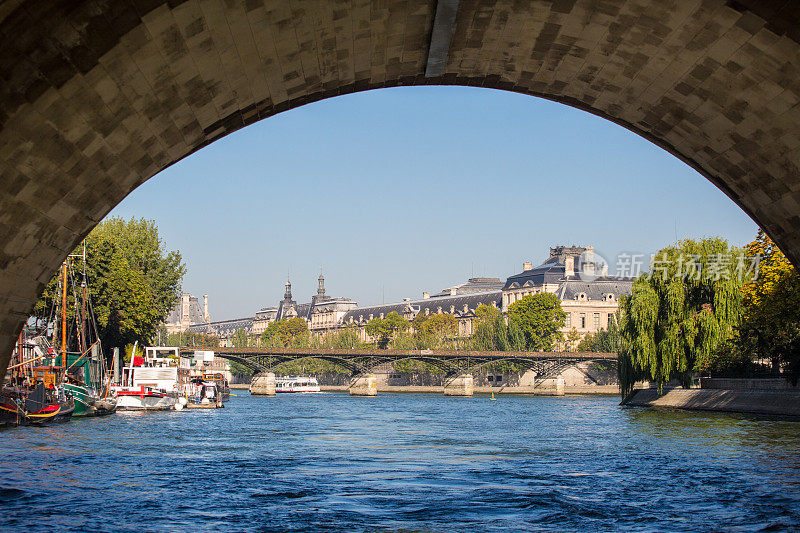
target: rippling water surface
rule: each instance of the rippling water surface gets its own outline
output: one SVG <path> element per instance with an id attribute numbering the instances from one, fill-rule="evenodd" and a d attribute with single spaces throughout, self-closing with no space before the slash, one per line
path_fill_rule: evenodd
<path id="1" fill-rule="evenodd" d="M 492 403 L 487 397 L 451 398 L 437 395 L 382 394 L 376 398 L 354 398 L 341 393 L 251 398 L 245 391 L 220 410 L 160 413 L 123 413 L 46 428 L 16 428 L 0 432 L 4 452 L 0 473 L 0 530 L 184 531 L 189 530 L 421 530 L 425 531 L 502 530 L 787 530 L 800 525 L 800 422 L 719 414 L 619 408 L 617 397 L 542 397 L 502 396 Z"/>

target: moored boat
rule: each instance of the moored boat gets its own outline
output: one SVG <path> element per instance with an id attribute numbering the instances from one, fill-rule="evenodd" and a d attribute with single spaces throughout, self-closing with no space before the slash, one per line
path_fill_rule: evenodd
<path id="1" fill-rule="evenodd" d="M 275 389 L 276 393 L 319 393 L 321 390 L 315 377 L 305 376 L 286 376 L 276 378 L 275 384 Z"/>
<path id="2" fill-rule="evenodd" d="M 223 408 L 224 406 L 221 392 L 215 381 L 207 381 L 200 377 L 193 378 L 185 389 L 187 393 L 187 403 L 186 407 L 189 409 L 202 409 Z"/>
<path id="3" fill-rule="evenodd" d="M 120 373 L 118 383 L 111 385 L 110 390 L 116 395 L 117 401 L 116 409 L 120 411 L 133 410 L 173 410 L 178 402 L 178 371 L 177 360 L 170 357 L 162 357 L 156 352 L 146 351 L 144 356 L 138 356 L 134 346 L 134 354 L 131 359 L 129 366 L 123 368 Z"/>
<path id="4" fill-rule="evenodd" d="M 71 417 L 74 410 L 74 403 L 72 397 L 65 392 L 63 388 L 59 389 L 47 388 L 43 382 L 39 382 L 32 390 L 13 388 L 5 388 L 0 395 L 0 420 L 6 425 L 20 425 L 24 426 L 37 425 L 46 425 L 59 422 L 67 422 Z"/>

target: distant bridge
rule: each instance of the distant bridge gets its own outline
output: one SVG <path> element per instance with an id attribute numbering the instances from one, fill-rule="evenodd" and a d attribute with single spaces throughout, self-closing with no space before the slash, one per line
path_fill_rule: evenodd
<path id="1" fill-rule="evenodd" d="M 371 373 L 381 365 L 408 360 L 416 360 L 430 364 L 445 373 L 445 380 L 477 371 L 491 363 L 508 362 L 536 372 L 536 383 L 558 375 L 566 369 L 579 363 L 603 361 L 617 361 L 617 353 L 569 352 L 474 351 L 454 350 L 402 350 L 354 349 L 273 348 L 216 348 L 181 348 L 181 353 L 192 353 L 197 350 L 211 350 L 218 356 L 244 365 L 258 373 L 274 372 L 275 368 L 284 363 L 310 358 L 314 358 L 338 364 L 349 370 L 353 378 Z"/>

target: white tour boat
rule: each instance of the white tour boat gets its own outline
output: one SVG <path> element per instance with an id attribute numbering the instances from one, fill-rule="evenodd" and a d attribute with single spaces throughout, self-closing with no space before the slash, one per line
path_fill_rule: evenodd
<path id="1" fill-rule="evenodd" d="M 318 393 L 321 391 L 316 378 L 303 376 L 286 376 L 284 377 L 277 377 L 275 381 L 275 389 L 276 393 Z"/>

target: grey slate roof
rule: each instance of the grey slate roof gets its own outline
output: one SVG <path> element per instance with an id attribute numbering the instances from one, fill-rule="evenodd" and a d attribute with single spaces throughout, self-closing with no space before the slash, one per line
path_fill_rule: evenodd
<path id="1" fill-rule="evenodd" d="M 577 295 L 581 293 L 585 293 L 588 300 L 602 300 L 607 294 L 613 294 L 616 300 L 619 296 L 630 294 L 632 289 L 633 278 L 605 277 L 589 282 L 578 280 L 563 281 L 556 293 L 561 300 L 572 300 L 577 299 Z"/>
<path id="2" fill-rule="evenodd" d="M 503 281 L 499 278 L 492 278 L 479 277 L 475 278 L 469 278 L 467 282 L 453 287 L 452 288 L 456 290 L 456 295 L 469 294 L 499 290 L 503 288 Z M 447 288 L 436 294 L 431 296 L 437 298 L 443 296 L 450 296 L 451 287 Z"/>
<path id="3" fill-rule="evenodd" d="M 382 312 L 385 316 L 394 311 L 402 316 L 409 306 L 413 309 L 415 314 L 420 313 L 424 314 L 427 308 L 429 314 L 444 313 L 451 313 L 451 307 L 455 315 L 462 314 L 465 304 L 471 312 L 482 304 L 491 306 L 493 301 L 497 308 L 502 307 L 502 294 L 500 290 L 462 295 L 450 296 L 443 296 L 364 307 L 354 309 L 345 314 L 342 323 L 346 324 L 350 322 L 350 317 L 356 322 L 369 320 L 371 315 L 375 318 L 379 318 Z"/>
<path id="4" fill-rule="evenodd" d="M 205 323 L 205 318 L 203 312 L 203 306 L 197 297 L 190 297 L 189 302 L 189 314 L 190 324 Z M 181 322 L 182 302 L 182 298 L 172 309 L 164 322 L 168 324 L 175 324 Z"/>
<path id="5" fill-rule="evenodd" d="M 189 331 L 198 333 L 213 332 L 234 331 L 241 328 L 247 330 L 251 329 L 254 321 L 253 317 L 242 318 L 205 323 L 193 324 L 189 327 Z"/>
<path id="6" fill-rule="evenodd" d="M 550 258 L 544 263 L 530 270 L 519 273 L 508 277 L 502 289 L 509 289 L 516 283 L 520 288 L 529 282 L 533 285 L 537 285 L 557 283 L 565 278 L 565 265 L 561 263 L 557 263 L 557 258 Z"/>

